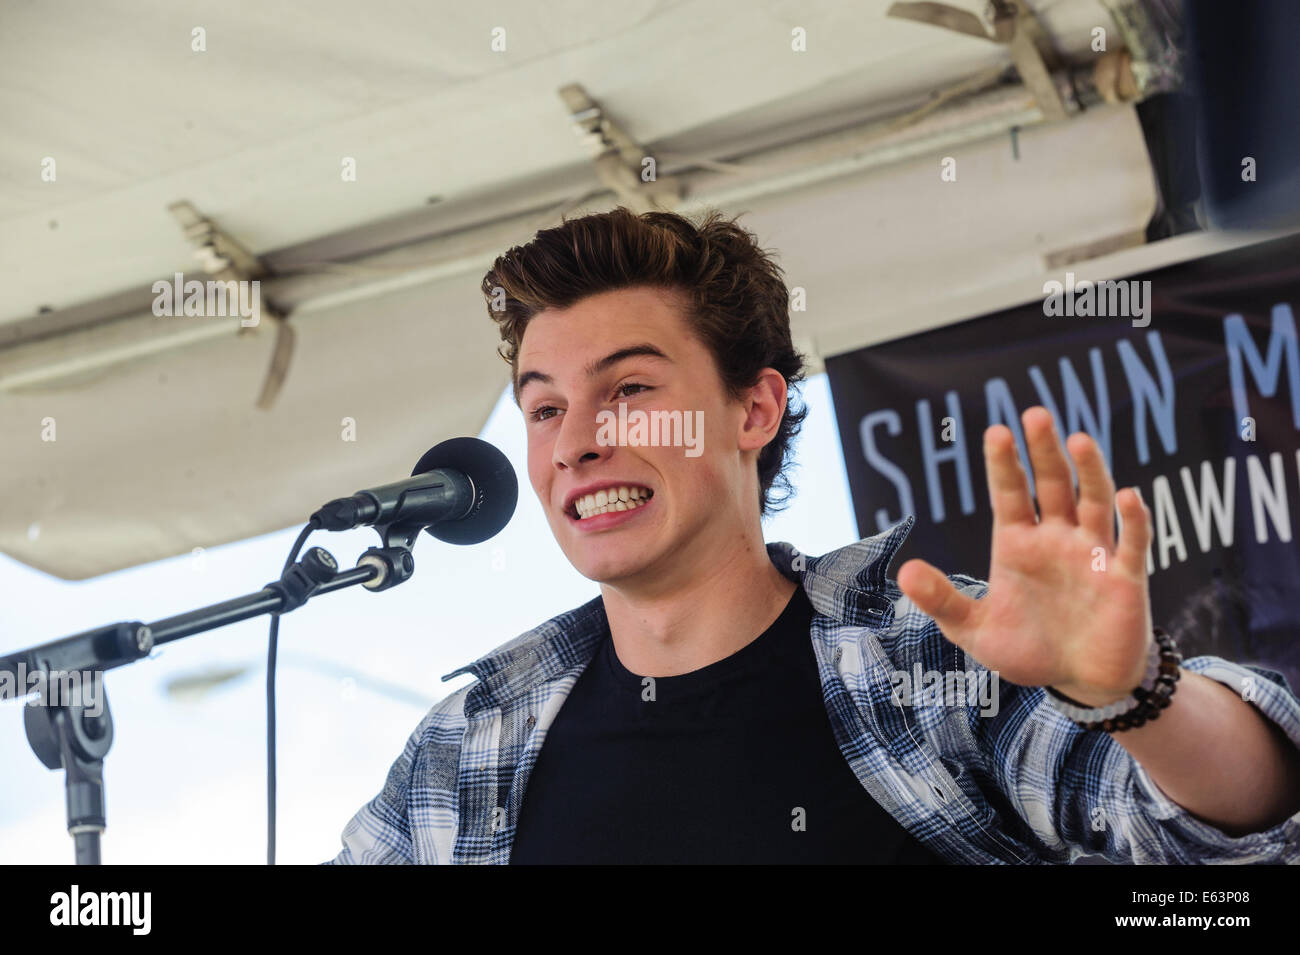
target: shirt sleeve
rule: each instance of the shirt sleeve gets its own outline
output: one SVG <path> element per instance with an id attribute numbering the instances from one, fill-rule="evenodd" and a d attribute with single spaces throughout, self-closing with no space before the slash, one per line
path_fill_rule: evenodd
<path id="1" fill-rule="evenodd" d="M 390 768 L 383 789 L 371 800 L 359 809 L 342 830 L 342 852 L 322 865 L 370 864 L 416 864 L 409 810 L 413 779 L 421 764 L 432 758 L 428 744 L 430 736 L 445 722 L 456 707 L 463 705 L 465 693 L 461 690 L 436 704 L 422 720 L 405 743 L 403 751 Z"/>
<path id="2" fill-rule="evenodd" d="M 1155 864 L 1300 863 L 1300 812 L 1264 831 L 1234 837 L 1197 818 L 1162 793 L 1139 763 L 1108 733 L 1083 730 L 1053 708 L 1042 688 L 1004 687 L 1002 716 L 986 723 L 982 736 L 997 784 L 1048 856 L 1066 862 L 1086 853 L 1100 854 L 1114 864 Z M 1262 667 L 1239 665 L 1209 655 L 1183 661 L 1183 668 L 1231 686 L 1300 748 L 1300 702 L 1280 674 Z"/>

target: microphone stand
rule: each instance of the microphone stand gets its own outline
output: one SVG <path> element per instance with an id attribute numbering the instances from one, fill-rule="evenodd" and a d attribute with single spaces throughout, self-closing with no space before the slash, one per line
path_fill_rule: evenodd
<path id="1" fill-rule="evenodd" d="M 280 615 L 298 608 L 314 596 L 360 584 L 373 591 L 385 590 L 409 579 L 415 569 L 410 549 L 423 526 L 408 525 L 376 527 L 385 546 L 368 548 L 353 569 L 340 572 L 333 556 L 321 547 L 311 547 L 299 561 L 290 565 L 280 579 L 252 593 L 148 624 L 135 620 L 106 625 L 0 657 L 0 673 L 8 672 L 19 678 L 18 695 L 34 692 L 21 684 L 24 675 L 38 675 L 41 699 L 25 705 L 24 724 L 30 746 L 46 768 L 65 770 L 68 831 L 73 838 L 76 865 L 100 865 L 100 838 L 106 826 L 103 763 L 115 735 L 106 693 L 77 694 L 75 700 L 49 699 L 50 685 L 78 683 L 82 686 L 102 687 L 102 672 L 146 658 L 154 647 L 265 614 Z"/>

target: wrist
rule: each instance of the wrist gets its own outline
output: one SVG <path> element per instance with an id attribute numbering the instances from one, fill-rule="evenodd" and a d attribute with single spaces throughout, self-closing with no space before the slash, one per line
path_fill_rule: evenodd
<path id="1" fill-rule="evenodd" d="M 1142 667 L 1119 686 L 1105 687 L 1065 682 L 1052 684 L 1046 688 L 1077 706 L 1089 708 L 1104 708 L 1132 698 L 1136 688 L 1145 687 L 1149 689 L 1158 674 L 1159 648 L 1155 640 L 1148 637 Z"/>
<path id="2" fill-rule="evenodd" d="M 1064 697 L 1077 705 L 1090 708 L 1099 708 L 1106 707 L 1127 699 L 1132 695 L 1133 686 L 1118 690 L 1101 690 L 1090 688 L 1084 688 L 1071 684 L 1054 684 L 1046 688 Z"/>
<path id="3" fill-rule="evenodd" d="M 1154 630 L 1156 639 L 1150 644 L 1146 676 L 1137 687 L 1118 696 L 1103 691 L 1070 689 L 1088 698 L 1073 696 L 1054 686 L 1044 687 L 1053 706 L 1083 728 L 1090 730 L 1100 729 L 1110 733 L 1143 726 L 1146 721 L 1157 719 L 1161 710 L 1168 706 L 1180 675 L 1181 657 L 1172 638 L 1158 627 Z"/>

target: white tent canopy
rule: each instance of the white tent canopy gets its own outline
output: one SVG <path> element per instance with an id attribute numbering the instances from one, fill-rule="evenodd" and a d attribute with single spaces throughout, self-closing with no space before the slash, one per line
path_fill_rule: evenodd
<path id="1" fill-rule="evenodd" d="M 1245 241 L 1200 235 L 1134 248 L 1157 202 L 1141 133 L 1131 106 L 1091 109 L 1047 125 L 1022 91 L 999 92 L 943 111 L 890 139 L 855 138 L 862 124 L 923 103 L 932 92 L 1008 61 L 1000 45 L 885 16 L 888 2 L 497 3 L 494 7 L 319 1 L 287 14 L 284 5 L 228 4 L 199 10 L 157 0 L 44 3 L 4 11 L 0 79 L 6 123 L 0 158 L 8 188 L 1 196 L 0 413 L 0 551 L 59 577 L 77 579 L 294 525 L 324 500 L 403 476 L 426 448 L 449 436 L 476 433 L 509 380 L 477 284 L 494 256 L 569 213 L 612 207 L 557 90 L 576 82 L 688 188 L 681 212 L 718 204 L 779 251 L 789 284 L 807 290 L 807 310 L 792 315 L 802 346 L 819 357 L 1037 297 L 1046 276 L 1066 265 L 1100 279 Z M 185 199 L 272 268 L 262 291 L 290 314 L 297 341 L 283 389 L 271 409 L 254 407 L 275 343 L 270 321 L 239 335 L 239 319 L 155 317 L 150 284 L 196 270 L 192 248 L 167 207 Z M 1086 61 L 1093 28 L 1113 24 L 1097 0 L 1034 3 L 1060 52 Z M 940 179 L 942 157 L 956 158 L 957 180 Z M 807 51 L 791 50 L 794 29 L 805 30 Z M 355 182 L 340 176 L 345 160 L 355 160 Z M 356 441 L 343 441 L 345 421 L 355 422 Z"/>

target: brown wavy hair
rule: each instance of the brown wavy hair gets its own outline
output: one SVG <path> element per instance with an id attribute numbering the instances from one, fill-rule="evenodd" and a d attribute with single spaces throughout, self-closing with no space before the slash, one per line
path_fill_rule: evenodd
<path id="1" fill-rule="evenodd" d="M 792 445 L 806 415 L 794 388 L 804 378 L 804 357 L 793 347 L 789 321 L 789 297 L 782 271 L 772 254 L 758 246 L 757 237 L 717 211 L 709 211 L 698 224 L 678 214 L 659 211 L 637 214 L 623 207 L 562 221 L 560 226 L 538 232 L 527 244 L 514 247 L 498 257 L 480 284 L 491 317 L 498 325 L 503 344 L 497 348 L 517 380 L 519 348 L 529 321 L 544 309 L 564 309 L 593 294 L 633 287 L 666 288 L 683 292 L 689 304 L 687 322 L 712 355 L 727 393 L 735 399 L 757 382 L 760 370 L 771 367 L 783 375 L 788 387 L 787 405 L 776 436 L 760 451 L 757 463 L 761 515 L 782 509 L 794 491 L 787 474 L 793 463 Z"/>

